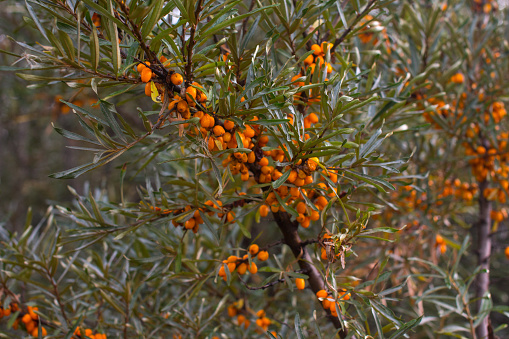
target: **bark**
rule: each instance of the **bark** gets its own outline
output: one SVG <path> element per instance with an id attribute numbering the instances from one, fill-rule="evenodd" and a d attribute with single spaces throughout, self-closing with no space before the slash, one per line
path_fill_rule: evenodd
<path id="1" fill-rule="evenodd" d="M 320 290 L 325 289 L 325 283 L 320 273 L 313 264 L 311 256 L 307 251 L 298 233 L 298 222 L 292 222 L 288 213 L 283 213 L 279 212 L 273 214 L 276 222 L 283 235 L 285 244 L 289 246 L 294 256 L 299 259 L 298 262 L 300 267 L 309 277 L 308 282 L 310 287 L 315 294 Z M 347 331 L 341 329 L 341 324 L 338 318 L 331 315 L 329 311 L 327 311 L 329 319 L 339 331 L 338 334 L 340 338 L 345 338 L 347 335 Z"/>
<path id="2" fill-rule="evenodd" d="M 478 244 L 478 264 L 481 268 L 482 272 L 477 276 L 476 285 L 476 301 L 477 311 L 480 312 L 483 299 L 482 298 L 489 290 L 489 276 L 491 247 L 491 238 L 490 234 L 491 228 L 491 219 L 490 215 L 492 208 L 492 204 L 484 196 L 484 191 L 488 186 L 487 180 L 479 184 L 480 192 L 479 202 L 480 216 L 479 222 L 477 226 Z M 488 338 L 489 315 L 487 315 L 476 329 L 476 335 L 478 339 L 484 339 Z"/>

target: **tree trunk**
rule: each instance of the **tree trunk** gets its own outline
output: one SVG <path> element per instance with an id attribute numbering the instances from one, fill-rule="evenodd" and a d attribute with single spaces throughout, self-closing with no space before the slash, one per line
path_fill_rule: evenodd
<path id="1" fill-rule="evenodd" d="M 484 197 L 484 192 L 488 185 L 487 181 L 484 181 L 479 184 L 479 192 L 480 196 L 479 198 L 480 218 L 477 227 L 478 239 L 478 264 L 482 270 L 477 277 L 476 282 L 476 304 L 478 314 L 481 310 L 481 307 L 484 295 L 489 292 L 489 276 L 491 248 L 491 238 L 490 234 L 491 230 L 491 219 L 490 215 L 492 208 L 492 204 L 488 199 Z M 488 338 L 488 333 L 489 315 L 486 316 L 476 329 L 476 334 L 478 339 L 484 339 Z"/>

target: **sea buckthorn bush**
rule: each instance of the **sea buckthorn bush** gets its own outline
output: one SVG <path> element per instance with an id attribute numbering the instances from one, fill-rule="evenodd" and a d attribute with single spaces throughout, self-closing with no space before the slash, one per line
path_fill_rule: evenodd
<path id="1" fill-rule="evenodd" d="M 50 175 L 56 186 L 68 179 L 93 177 L 102 168 L 110 168 L 105 187 L 68 187 L 72 200 L 53 202 L 39 221 L 29 211 L 25 223 L 12 232 L 0 225 L 0 331 L 9 337 L 70 338 L 302 338 L 306 337 L 375 338 L 466 336 L 484 338 L 494 332 L 503 335 L 509 309 L 501 305 L 508 291 L 495 294 L 501 286 L 496 277 L 490 288 L 490 257 L 509 258 L 506 229 L 509 162 L 505 82 L 509 71 L 506 15 L 494 1 L 448 2 L 371 0 L 363 1 L 150 1 L 85 0 L 78 2 L 32 0 L 24 4 L 26 29 L 38 33 L 32 42 L 17 42 L 22 52 L 3 51 L 12 65 L 1 69 L 15 72 L 29 87 L 64 85 L 70 90 L 54 94 L 54 130 L 71 142 L 70 147 L 90 155 L 77 166 Z"/>

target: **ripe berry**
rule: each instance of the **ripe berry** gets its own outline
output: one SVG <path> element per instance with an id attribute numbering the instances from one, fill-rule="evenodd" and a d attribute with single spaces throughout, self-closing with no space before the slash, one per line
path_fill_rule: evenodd
<path id="1" fill-rule="evenodd" d="M 260 215 L 262 217 L 266 217 L 268 215 L 269 211 L 269 207 L 266 205 L 261 205 L 259 209 Z"/>
<path id="2" fill-rule="evenodd" d="M 252 256 L 256 255 L 259 251 L 259 246 L 257 244 L 253 244 L 249 247 L 249 251 Z"/>
<path id="3" fill-rule="evenodd" d="M 183 76 L 178 73 L 173 73 L 171 76 L 171 80 L 172 84 L 177 86 L 182 84 L 183 82 Z"/>
<path id="4" fill-rule="evenodd" d="M 218 125 L 216 125 L 215 127 L 214 125 L 213 131 L 216 136 L 221 136 L 225 134 L 225 131 L 223 127 Z"/>
<path id="5" fill-rule="evenodd" d="M 142 82 L 148 83 L 151 80 L 152 76 L 152 72 L 150 68 L 144 68 L 141 73 L 141 78 Z"/>
<path id="6" fill-rule="evenodd" d="M 327 298 L 328 294 L 327 291 L 323 290 L 318 290 L 320 291 L 316 292 L 316 296 L 319 298 Z"/>
<path id="7" fill-rule="evenodd" d="M 301 278 L 296 278 L 295 282 L 297 287 L 297 289 L 302 290 L 305 288 L 305 280 Z"/>
<path id="8" fill-rule="evenodd" d="M 322 48 L 317 44 L 313 44 L 311 47 L 311 48 L 314 52 L 314 55 L 320 55 L 322 52 Z"/>
<path id="9" fill-rule="evenodd" d="M 251 262 L 251 265 L 249 267 L 249 272 L 252 274 L 256 274 L 258 270 L 257 265 L 253 262 Z"/>
<path id="10" fill-rule="evenodd" d="M 269 255 L 270 254 L 266 251 L 260 251 L 257 256 L 258 260 L 262 261 L 266 261 L 268 259 Z"/>

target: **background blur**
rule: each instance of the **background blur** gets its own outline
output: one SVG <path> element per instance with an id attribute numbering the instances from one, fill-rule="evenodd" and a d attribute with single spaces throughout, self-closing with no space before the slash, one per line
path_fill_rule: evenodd
<path id="1" fill-rule="evenodd" d="M 73 145 L 73 141 L 65 138 L 54 131 L 52 125 L 76 132 L 76 120 L 67 107 L 57 100 L 62 99 L 89 109 L 97 99 L 95 93 L 90 89 L 73 89 L 60 82 L 56 82 L 50 86 L 37 86 L 17 77 L 14 72 L 0 72 L 0 224 L 4 224 L 9 230 L 22 229 L 28 208 L 32 207 L 34 220 L 40 219 L 50 204 L 64 205 L 72 198 L 67 188 L 68 184 L 82 194 L 88 187 L 111 190 L 110 194 L 115 195 L 114 189 L 120 179 L 117 174 L 111 175 L 108 184 L 104 179 L 111 170 L 120 173 L 114 168 L 122 165 L 121 160 L 105 166 L 90 173 L 84 174 L 78 178 L 65 180 L 48 178 L 50 174 L 81 165 L 90 161 L 93 155 L 89 152 L 67 148 Z M 31 43 L 40 40 L 35 30 L 24 22 L 23 16 L 28 16 L 23 2 L 15 1 L 0 1 L 0 49 L 18 54 L 22 54 L 22 49 L 8 37 L 13 36 L 20 41 Z M 0 65 L 22 67 L 29 66 L 24 59 L 14 64 L 16 57 L 0 53 Z M 136 119 L 130 119 L 124 115 L 129 122 L 135 125 L 139 124 L 136 111 L 130 104 L 118 107 L 119 112 L 133 109 Z"/>

